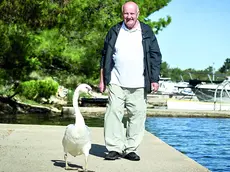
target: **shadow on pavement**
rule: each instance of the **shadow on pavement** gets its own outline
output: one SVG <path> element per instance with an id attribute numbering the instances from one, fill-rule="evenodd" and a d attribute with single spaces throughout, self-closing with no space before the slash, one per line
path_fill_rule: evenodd
<path id="1" fill-rule="evenodd" d="M 70 170 L 77 170 L 79 172 L 84 172 L 84 171 L 82 166 L 75 165 L 77 164 L 72 164 L 68 162 L 69 167 L 73 168 L 71 169 L 67 169 Z M 51 160 L 54 164 L 53 165 L 58 167 L 65 168 L 65 161 L 61 160 Z M 96 171 L 87 170 L 87 172 L 94 172 Z"/>
<path id="2" fill-rule="evenodd" d="M 61 160 L 51 160 L 54 164 L 53 165 L 58 167 L 65 168 L 65 161 Z M 73 168 L 82 169 L 82 166 L 79 166 L 75 164 L 72 164 L 68 162 L 69 167 Z"/>
<path id="3" fill-rule="evenodd" d="M 98 157 L 104 158 L 105 154 L 105 153 L 107 150 L 105 146 L 103 145 L 96 144 L 92 144 L 91 151 L 90 149 L 90 154 Z"/>

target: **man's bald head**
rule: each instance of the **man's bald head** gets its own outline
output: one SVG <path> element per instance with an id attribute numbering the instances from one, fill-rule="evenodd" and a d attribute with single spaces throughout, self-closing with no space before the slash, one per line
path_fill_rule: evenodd
<path id="1" fill-rule="evenodd" d="M 137 4 L 135 2 L 129 1 L 130 2 L 126 2 L 126 3 L 122 5 L 122 14 L 124 12 L 124 8 L 127 8 L 127 6 L 130 7 L 128 6 L 133 6 L 133 8 L 136 8 L 136 12 L 139 13 L 139 8 Z"/>
<path id="2" fill-rule="evenodd" d="M 137 27 L 137 26 L 139 22 L 137 21 L 139 14 L 139 8 L 137 4 L 131 1 L 130 2 L 126 2 L 122 7 L 122 9 L 123 19 L 125 24 L 128 29 L 132 29 L 136 27 Z"/>

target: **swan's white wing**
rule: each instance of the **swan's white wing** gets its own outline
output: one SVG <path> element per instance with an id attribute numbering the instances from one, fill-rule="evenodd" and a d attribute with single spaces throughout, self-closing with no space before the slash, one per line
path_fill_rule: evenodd
<path id="1" fill-rule="evenodd" d="M 64 150 L 64 152 L 67 152 L 74 156 L 79 155 L 83 153 L 85 154 L 85 150 L 84 152 L 83 149 L 86 150 L 91 148 L 90 134 L 89 129 L 88 127 L 81 128 L 77 128 L 77 126 L 71 124 L 67 126 L 62 142 Z M 87 145 L 89 146 L 86 146 Z"/>

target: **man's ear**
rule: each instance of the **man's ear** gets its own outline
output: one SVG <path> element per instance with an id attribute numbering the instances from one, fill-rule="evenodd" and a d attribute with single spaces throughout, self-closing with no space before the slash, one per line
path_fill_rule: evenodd
<path id="1" fill-rule="evenodd" d="M 137 19 L 139 16 L 140 12 L 138 10 L 137 15 Z"/>

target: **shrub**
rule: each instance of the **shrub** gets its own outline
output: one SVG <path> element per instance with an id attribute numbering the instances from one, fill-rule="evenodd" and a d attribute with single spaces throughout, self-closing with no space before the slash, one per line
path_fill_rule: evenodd
<path id="1" fill-rule="evenodd" d="M 39 84 L 38 83 L 39 87 L 39 97 L 50 98 L 51 95 L 55 95 L 57 92 L 59 84 L 51 78 L 47 78 L 43 80 L 39 80 L 38 82 Z"/>
<path id="2" fill-rule="evenodd" d="M 26 81 L 20 84 L 19 89 L 18 87 L 18 91 L 20 95 L 32 100 L 36 99 L 39 93 L 39 89 L 38 89 L 39 87 L 38 82 L 35 80 L 29 80 L 31 81 Z"/>
<path id="3" fill-rule="evenodd" d="M 50 98 L 51 95 L 55 95 L 57 91 L 58 87 L 58 83 L 51 78 L 46 78 L 42 80 L 34 80 L 26 81 L 20 84 L 18 91 L 20 95 L 25 97 L 28 99 L 35 100 L 42 97 L 46 98 Z"/>

